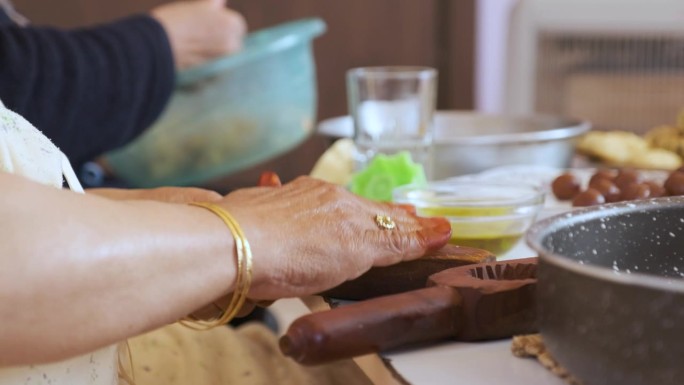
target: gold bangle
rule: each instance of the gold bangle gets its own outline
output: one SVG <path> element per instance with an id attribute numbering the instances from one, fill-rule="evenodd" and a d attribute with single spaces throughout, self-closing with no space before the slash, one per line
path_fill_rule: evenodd
<path id="1" fill-rule="evenodd" d="M 224 325 L 234 318 L 244 304 L 251 284 L 252 276 L 252 256 L 250 246 L 242 230 L 233 216 L 220 206 L 212 203 L 202 202 L 193 202 L 188 205 L 202 207 L 216 214 L 226 225 L 230 230 L 236 244 L 237 266 L 235 289 L 230 302 L 228 306 L 219 317 L 211 320 L 199 320 L 187 317 L 179 321 L 182 325 L 195 330 L 208 330 L 218 326 Z"/>

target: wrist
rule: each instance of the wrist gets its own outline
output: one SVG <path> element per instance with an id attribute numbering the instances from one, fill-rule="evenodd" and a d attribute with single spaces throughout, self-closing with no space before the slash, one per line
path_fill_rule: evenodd
<path id="1" fill-rule="evenodd" d="M 230 232 L 234 242 L 236 274 L 234 289 L 229 304 L 217 318 L 207 321 L 198 319 L 192 316 L 186 318 L 180 321 L 183 325 L 197 330 L 207 330 L 227 323 L 235 317 L 245 304 L 252 280 L 252 255 L 250 246 L 242 229 L 235 219 L 229 212 L 219 205 L 213 203 L 203 202 L 192 202 L 188 205 L 200 207 L 209 211 L 221 220 Z"/>

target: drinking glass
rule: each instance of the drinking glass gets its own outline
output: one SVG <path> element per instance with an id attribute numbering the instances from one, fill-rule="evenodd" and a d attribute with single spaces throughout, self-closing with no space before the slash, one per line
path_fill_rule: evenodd
<path id="1" fill-rule="evenodd" d="M 437 72 L 434 68 L 423 67 L 387 66 L 355 68 L 347 71 L 347 85 L 348 105 L 354 126 L 354 141 L 356 145 L 355 170 L 360 170 L 366 167 L 373 157 L 380 153 L 391 155 L 401 151 L 409 152 L 413 161 L 422 164 L 427 176 L 431 176 L 432 164 L 433 117 L 435 109 Z"/>

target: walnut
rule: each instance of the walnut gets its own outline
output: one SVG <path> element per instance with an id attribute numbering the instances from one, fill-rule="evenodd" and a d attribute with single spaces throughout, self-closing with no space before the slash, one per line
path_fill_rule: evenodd
<path id="1" fill-rule="evenodd" d="M 512 340 L 511 351 L 517 357 L 525 358 L 532 357 L 536 358 L 541 364 L 555 375 L 561 378 L 569 384 L 572 385 L 581 385 L 581 382 L 573 377 L 570 373 L 557 362 L 553 358 L 547 350 L 540 334 L 532 334 L 528 335 L 514 336 Z"/>

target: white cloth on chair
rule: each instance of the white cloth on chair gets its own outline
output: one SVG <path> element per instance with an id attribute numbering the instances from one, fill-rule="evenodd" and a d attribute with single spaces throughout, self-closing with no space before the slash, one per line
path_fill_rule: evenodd
<path id="1" fill-rule="evenodd" d="M 64 177 L 72 190 L 83 193 L 83 189 L 65 155 L 46 137 L 25 119 L 7 108 L 0 102 L 0 171 L 20 175 L 37 182 L 62 189 Z M 113 385 L 118 383 L 118 363 L 116 346 L 110 346 L 92 353 L 60 362 L 42 365 L 35 365 L 20 367 L 0 368 L 0 385 L 14 385 L 18 384 L 35 385 Z"/>

